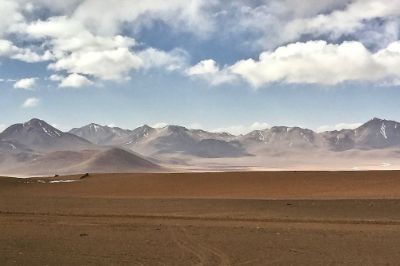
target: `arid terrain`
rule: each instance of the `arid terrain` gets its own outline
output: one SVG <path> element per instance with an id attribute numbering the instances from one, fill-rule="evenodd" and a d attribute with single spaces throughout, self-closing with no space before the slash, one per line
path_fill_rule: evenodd
<path id="1" fill-rule="evenodd" d="M 315 132 L 309 129 L 297 127 L 278 126 L 261 130 L 256 130 L 244 135 L 234 135 L 224 132 L 211 132 L 199 129 L 190 129 L 180 126 L 170 125 L 160 128 L 155 128 L 145 125 L 132 130 L 99 125 L 94 123 L 64 132 L 41 120 L 35 118 L 23 123 L 18 123 L 10 126 L 0 133 L 0 175 L 25 177 L 34 176 L 70 175 L 84 172 L 99 173 L 139 173 L 170 172 L 255 171 L 306 171 L 395 170 L 400 169 L 400 122 L 376 118 L 372 119 L 355 129 L 348 129 L 320 132 Z"/>
<path id="2" fill-rule="evenodd" d="M 95 174 L 80 180 L 80 175 L 63 177 L 22 179 L 0 177 L 0 265 L 396 265 L 400 258 L 400 172 L 395 171 L 349 172 L 256 172 L 136 174 Z"/>

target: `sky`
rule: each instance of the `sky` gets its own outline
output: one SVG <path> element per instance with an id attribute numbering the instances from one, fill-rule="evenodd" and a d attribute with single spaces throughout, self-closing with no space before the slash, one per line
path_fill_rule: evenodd
<path id="1" fill-rule="evenodd" d="M 278 125 L 306 127 L 318 131 L 356 127 L 374 117 L 400 121 L 400 0 L 204 0 L 35 0 L 0 0 L 0 110 L 0 129 L 36 117 L 44 120 L 65 131 L 94 122 L 100 124 L 132 129 L 145 124 L 158 127 L 168 124 L 239 134 Z"/>

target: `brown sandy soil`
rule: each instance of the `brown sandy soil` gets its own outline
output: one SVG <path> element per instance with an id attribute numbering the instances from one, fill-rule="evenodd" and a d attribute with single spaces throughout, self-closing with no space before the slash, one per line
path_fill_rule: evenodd
<path id="1" fill-rule="evenodd" d="M 383 172 L 291 172 L 229 173 L 92 175 L 82 180 L 77 176 L 56 178 L 59 180 L 80 180 L 72 183 L 49 183 L 55 178 L 18 179 L 0 178 L 0 265 L 397 265 L 400 257 L 400 172 L 393 171 Z"/>

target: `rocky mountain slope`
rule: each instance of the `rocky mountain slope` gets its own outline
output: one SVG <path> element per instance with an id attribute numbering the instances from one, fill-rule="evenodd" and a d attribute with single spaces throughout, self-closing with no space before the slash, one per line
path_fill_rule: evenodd
<path id="1" fill-rule="evenodd" d="M 104 145 L 116 145 L 124 142 L 126 138 L 132 134 L 132 130 L 126 130 L 116 127 L 103 126 L 93 123 L 80 128 L 74 128 L 68 132 L 85 139 L 95 144 Z"/>
<path id="2" fill-rule="evenodd" d="M 132 130 L 126 130 L 118 129 L 119 134 L 115 133 L 116 129 L 92 124 L 78 129 L 69 131 L 93 142 L 105 145 L 115 145 L 145 154 L 154 156 L 165 154 L 181 154 L 207 158 L 238 157 L 260 153 L 279 154 L 283 153 L 312 151 L 316 150 L 343 151 L 354 149 L 362 149 L 360 150 L 391 148 L 400 146 L 400 123 L 392 121 L 375 118 L 356 129 L 346 129 L 339 131 L 330 131 L 318 133 L 306 128 L 278 126 L 262 130 L 256 130 L 245 135 L 237 136 L 226 133 L 217 133 L 200 130 L 192 130 L 184 127 L 172 125 L 157 129 L 146 125 Z"/>
<path id="3" fill-rule="evenodd" d="M 20 149 L 27 149 L 40 151 L 61 150 L 70 150 L 90 148 L 93 145 L 87 140 L 70 133 L 65 133 L 57 129 L 43 121 L 38 119 L 33 119 L 25 123 L 12 125 L 0 133 L 0 142 L 3 147 L 8 145 L 10 148 L 15 150 Z"/>
<path id="4" fill-rule="evenodd" d="M 210 158 L 219 157 L 238 157 L 246 155 L 246 151 L 242 146 L 240 142 L 236 141 L 236 137 L 227 133 L 214 133 L 201 130 L 191 130 L 184 127 L 171 125 L 163 128 L 155 128 L 145 125 L 131 131 L 127 130 L 122 130 L 123 134 L 116 138 L 115 134 L 109 134 L 111 129 L 105 126 L 98 126 L 95 130 L 91 124 L 78 129 L 74 129 L 69 132 L 84 137 L 96 143 L 102 138 L 101 144 L 106 145 L 114 145 L 129 149 L 144 154 L 151 156 L 155 156 L 165 154 L 178 154 Z M 109 132 L 105 135 L 111 137 L 104 137 L 105 132 Z"/>
<path id="5" fill-rule="evenodd" d="M 360 162 L 373 160 L 375 154 L 379 160 L 376 164 L 387 166 L 386 158 L 400 159 L 400 123 L 393 121 L 375 118 L 355 129 L 348 129 L 318 133 L 305 128 L 280 126 L 251 132 L 245 135 L 236 136 L 226 133 L 215 133 L 198 129 L 194 130 L 172 125 L 161 128 L 153 128 L 147 125 L 131 130 L 92 124 L 65 133 L 38 119 L 33 119 L 27 122 L 10 126 L 0 134 L 0 173 L 21 174 L 40 174 L 92 172 L 117 172 L 158 171 L 163 168 L 157 164 L 167 163 L 178 166 L 191 164 L 193 170 L 200 162 L 218 169 L 218 165 L 253 165 L 275 167 L 279 164 L 283 167 L 291 163 L 304 166 L 306 161 L 311 166 L 324 158 L 324 164 L 337 161 L 337 165 L 343 164 L 342 159 L 350 164 L 355 164 L 355 159 L 360 157 Z"/>

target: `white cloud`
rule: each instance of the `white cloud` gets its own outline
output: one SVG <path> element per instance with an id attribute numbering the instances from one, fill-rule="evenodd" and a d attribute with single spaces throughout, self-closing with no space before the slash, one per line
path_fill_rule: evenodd
<path id="1" fill-rule="evenodd" d="M 170 71 L 178 70 L 186 66 L 188 57 L 187 53 L 183 50 L 179 49 L 175 49 L 169 52 L 161 51 L 153 48 L 149 48 L 137 53 L 138 57 L 142 60 L 143 64 L 142 67 L 146 69 L 155 68 L 164 68 Z"/>
<path id="2" fill-rule="evenodd" d="M 264 122 L 254 122 L 251 126 L 250 124 L 250 129 L 253 130 L 258 130 L 265 129 L 271 126 L 268 123 Z"/>
<path id="3" fill-rule="evenodd" d="M 383 87 L 387 87 L 400 86 L 400 78 L 396 78 L 391 80 L 386 80 L 382 81 L 379 85 Z"/>
<path id="4" fill-rule="evenodd" d="M 183 50 L 175 49 L 169 52 L 165 52 L 152 48 L 148 48 L 141 51 L 135 52 L 136 41 L 132 38 L 119 35 L 111 36 L 99 36 L 92 33 L 81 23 L 77 20 L 65 17 L 58 17 L 43 21 L 38 21 L 27 26 L 26 31 L 32 37 L 46 40 L 56 61 L 49 65 L 49 69 L 57 71 L 65 71 L 85 75 L 90 75 L 105 80 L 126 80 L 131 71 L 159 67 L 169 70 L 174 70 L 182 68 L 186 63 L 187 54 Z"/>
<path id="5" fill-rule="evenodd" d="M 35 87 L 37 78 L 25 78 L 20 80 L 19 79 L 16 83 L 15 81 L 14 88 L 17 89 L 22 89 L 29 90 L 34 88 Z"/>
<path id="6" fill-rule="evenodd" d="M 346 42 L 340 45 L 328 44 L 324 41 L 309 41 L 311 42 L 290 44 L 279 48 L 272 52 L 265 52 L 260 55 L 258 60 L 249 59 L 240 61 L 229 68 L 232 72 L 241 76 L 255 87 L 258 87 L 266 83 L 282 81 L 289 83 L 315 83 L 332 85 L 349 80 L 376 79 L 382 76 L 384 70 L 372 58 L 371 54 L 361 43 L 355 42 Z"/>
<path id="7" fill-rule="evenodd" d="M 15 53 L 18 48 L 14 46 L 13 46 L 12 42 L 11 42 L 7 40 L 0 40 L 0 56 L 10 56 Z"/>
<path id="8" fill-rule="evenodd" d="M 123 79 L 132 70 L 140 68 L 143 64 L 142 59 L 130 51 L 130 47 L 135 46 L 135 41 L 131 38 L 120 36 L 102 37 L 104 36 L 95 36 L 75 22 L 62 17 L 44 22 L 37 22 L 29 26 L 27 30 L 33 37 L 42 38 L 51 38 L 48 42 L 56 59 L 55 62 L 49 65 L 50 69 L 58 71 L 65 70 L 70 73 L 77 73 L 87 75 L 92 75 L 105 80 L 114 80 Z"/>
<path id="9" fill-rule="evenodd" d="M 365 25 L 365 21 L 377 18 L 384 18 L 394 16 L 398 16 L 400 13 L 400 1 L 396 0 L 357 0 L 350 3 L 343 9 L 334 11 L 327 14 L 319 14 L 310 18 L 302 18 L 291 21 L 286 25 L 282 34 L 284 36 L 289 36 L 290 40 L 296 39 L 303 34 L 308 34 L 321 35 L 327 33 L 333 35 L 334 38 L 338 38 L 346 34 L 349 34 L 363 28 Z"/>
<path id="10" fill-rule="evenodd" d="M 127 0 L 119 0 L 117 6 L 113 0 L 94 1 L 86 0 L 74 11 L 73 18 L 91 27 L 95 27 L 95 32 L 103 35 L 108 34 L 114 34 L 118 32 L 122 23 L 131 23 L 137 27 L 144 26 L 154 20 L 162 21 L 178 31 L 189 31 L 198 34 L 204 34 L 209 31 L 212 27 L 213 20 L 209 18 L 213 15 L 203 12 L 208 6 L 213 5 L 214 1 L 194 0 L 172 0 L 168 1 L 160 0 L 154 0 L 150 1 L 142 0 L 135 1 Z"/>
<path id="11" fill-rule="evenodd" d="M 288 43 L 303 40 L 313 40 L 323 38 L 336 42 L 344 38 L 358 40 L 362 39 L 372 45 L 383 47 L 389 43 L 398 40 L 398 32 L 388 29 L 395 25 L 399 25 L 400 5 L 400 0 L 309 0 L 305 1 L 293 0 L 271 0 L 262 1 L 258 4 L 252 4 L 247 1 L 232 1 L 230 5 L 226 5 L 226 12 L 220 12 L 221 16 L 218 25 L 222 25 L 221 33 L 235 35 L 239 33 L 247 35 L 251 33 L 252 38 L 244 43 L 243 47 L 257 49 L 273 49 Z M 371 25 L 377 26 L 371 35 Z M 364 36 L 373 36 L 373 38 L 364 38 Z"/>
<path id="12" fill-rule="evenodd" d="M 30 98 L 26 99 L 22 105 L 23 108 L 32 108 L 38 106 L 40 102 L 40 99 L 36 98 L 32 97 L 34 98 Z"/>
<path id="13" fill-rule="evenodd" d="M 319 132 L 331 131 L 336 130 L 341 131 L 339 130 L 346 129 L 354 129 L 359 127 L 363 124 L 361 123 L 339 123 L 335 125 L 325 125 L 318 127 L 316 131 Z"/>
<path id="14" fill-rule="evenodd" d="M 54 75 L 51 75 L 48 79 L 52 81 L 57 81 L 55 82 L 59 81 L 62 81 L 64 78 L 64 76 L 56 74 L 52 74 Z"/>
<path id="15" fill-rule="evenodd" d="M 396 67 L 398 58 L 383 48 L 379 56 L 376 50 L 399 40 L 400 0 L 327 0 L 323 1 L 273 0 L 268 1 L 176 0 L 167 1 L 161 0 L 119 0 L 117 5 L 113 0 L 98 1 L 90 0 L 38 0 L 34 2 L 26 0 L 0 0 L 0 56 L 28 62 L 50 61 L 49 69 L 66 73 L 92 77 L 96 80 L 128 80 L 131 72 L 156 68 L 170 70 L 183 70 L 185 75 L 206 80 L 213 85 L 235 81 L 240 77 L 257 87 L 273 82 L 336 84 L 344 81 L 389 79 L 398 77 L 398 70 L 390 69 L 389 65 Z M 253 49 L 245 54 L 263 51 L 257 59 L 240 60 L 231 66 L 224 66 L 211 59 L 202 61 L 187 69 L 188 55 L 180 49 L 160 51 L 123 34 L 129 29 L 133 36 L 140 30 L 151 29 L 155 22 L 161 22 L 177 33 L 188 32 L 198 37 L 213 39 L 219 44 L 226 40 L 226 49 L 234 48 Z M 331 44 L 315 41 L 305 41 L 326 38 Z M 344 39 L 357 40 L 349 43 L 335 44 Z"/>
<path id="16" fill-rule="evenodd" d="M 260 130 L 265 129 L 270 127 L 268 123 L 264 122 L 255 122 L 252 124 L 247 126 L 243 125 L 236 125 L 219 128 L 212 130 L 212 132 L 227 132 L 235 135 L 246 134 L 252 131 L 256 130 Z"/>
<path id="17" fill-rule="evenodd" d="M 139 69 L 142 64 L 142 60 L 138 57 L 130 52 L 127 48 L 120 48 L 113 50 L 102 51 L 80 52 L 74 53 L 69 56 L 62 58 L 55 63 L 49 65 L 50 69 L 58 71 L 62 70 L 66 70 L 71 73 L 78 73 L 86 75 L 92 75 L 105 80 L 120 80 L 125 78 L 131 70 Z"/>
<path id="18" fill-rule="evenodd" d="M 62 80 L 59 86 L 60 87 L 65 87 L 78 88 L 86 86 L 89 86 L 93 84 L 93 82 L 84 76 L 74 73 L 73 73 L 63 79 Z"/>
<path id="19" fill-rule="evenodd" d="M 194 123 L 189 124 L 187 127 L 187 128 L 192 129 L 199 129 L 203 128 L 201 124 L 199 123 L 194 122 Z"/>
<path id="20" fill-rule="evenodd" d="M 18 2 L 13 0 L 1 0 L 0 3 L 1 8 L 0 9 L 0 17 L 2 18 L 0 21 L 0 36 L 4 35 L 9 29 L 10 26 L 16 23 L 22 22 L 24 19 L 23 15 L 19 12 L 20 6 Z"/>
<path id="21" fill-rule="evenodd" d="M 168 124 L 164 122 L 160 122 L 156 123 L 150 127 L 157 128 L 162 128 L 167 126 Z"/>
<path id="22" fill-rule="evenodd" d="M 249 83 L 256 88 L 268 84 L 276 82 L 333 85 L 348 81 L 370 81 L 375 82 L 379 81 L 396 79 L 400 78 L 400 41 L 394 42 L 382 49 L 374 53 L 370 52 L 362 43 L 353 41 L 339 44 L 329 44 L 325 41 L 310 41 L 303 43 L 295 43 L 280 47 L 274 51 L 268 51 L 261 53 L 258 60 L 251 59 L 241 60 L 232 65 L 219 70 L 214 68 L 210 68 L 213 72 L 211 77 L 205 70 L 201 71 L 196 69 L 199 76 L 205 76 L 206 79 L 211 79 L 210 83 L 220 82 L 222 77 L 236 75 Z"/>
<path id="23" fill-rule="evenodd" d="M 45 61 L 49 61 L 52 57 L 52 55 L 49 51 L 45 52 L 42 56 L 26 48 L 19 48 L 16 46 L 10 41 L 2 39 L 0 39 L 0 57 L 7 57 L 18 60 L 30 63 Z"/>
<path id="24" fill-rule="evenodd" d="M 213 59 L 207 59 L 209 60 L 204 60 L 193 66 L 188 68 L 184 73 L 188 76 L 204 79 L 213 85 L 218 85 L 223 83 L 232 82 L 236 80 L 236 76 L 231 73 L 226 69 L 221 69 Z"/>
<path id="25" fill-rule="evenodd" d="M 201 61 L 196 65 L 191 67 L 187 70 L 187 74 L 190 76 L 201 75 L 212 75 L 218 73 L 220 70 L 215 61 L 211 59 L 206 60 Z"/>

